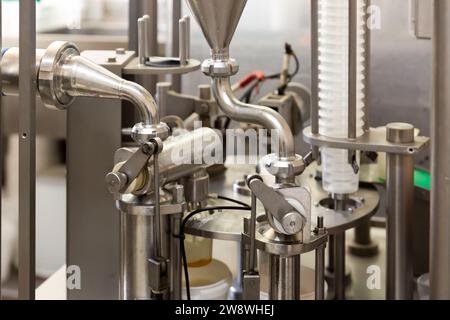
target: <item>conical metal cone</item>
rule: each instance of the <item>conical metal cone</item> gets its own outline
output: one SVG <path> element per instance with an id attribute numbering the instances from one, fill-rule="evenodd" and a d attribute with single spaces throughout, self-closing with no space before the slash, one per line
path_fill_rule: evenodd
<path id="1" fill-rule="evenodd" d="M 192 13 L 195 17 L 201 28 L 211 48 L 215 51 L 221 51 L 228 48 L 232 39 L 241 16 L 247 2 L 247 0 L 186 0 L 189 7 Z"/>

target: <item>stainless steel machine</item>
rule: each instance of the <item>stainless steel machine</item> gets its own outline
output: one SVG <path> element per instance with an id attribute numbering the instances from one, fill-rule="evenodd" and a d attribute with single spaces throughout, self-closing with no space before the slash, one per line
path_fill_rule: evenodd
<path id="1" fill-rule="evenodd" d="M 314 299 L 345 299 L 349 276 L 347 271 L 346 232 L 355 228 L 358 249 L 365 254 L 377 254 L 370 245 L 371 220 L 384 201 L 375 183 L 386 185 L 386 276 L 386 299 L 414 299 L 413 248 L 413 226 L 416 222 L 413 209 L 415 156 L 431 143 L 412 124 L 395 122 L 373 129 L 369 121 L 371 56 L 370 0 L 311 0 L 311 91 L 293 81 L 290 65 L 291 58 L 298 59 L 290 46 L 286 45 L 282 71 L 273 77 L 280 80 L 278 89 L 253 104 L 249 102 L 252 91 L 240 100 L 236 95 L 242 84 L 234 85 L 232 76 L 239 76 L 239 64 L 232 56 L 232 40 L 248 0 L 185 0 L 193 19 L 197 22 L 210 48 L 210 57 L 202 63 L 190 56 L 190 16 L 181 16 L 181 1 L 173 0 L 172 51 L 166 56 L 157 51 L 157 1 L 130 1 L 130 50 L 118 48 L 113 51 L 79 50 L 75 43 L 56 41 L 46 49 L 36 49 L 34 1 L 20 1 L 21 27 L 20 47 L 3 49 L 1 61 L 1 88 L 3 95 L 20 95 L 20 173 L 20 238 L 19 299 L 34 299 L 35 177 L 35 97 L 39 96 L 46 107 L 67 113 L 67 266 L 78 265 L 82 271 L 82 289 L 66 291 L 69 299 L 191 299 L 190 273 L 194 264 L 188 261 L 195 250 L 211 251 L 212 241 L 223 240 L 234 244 L 237 257 L 236 273 L 228 295 L 230 299 L 259 300 L 265 295 L 271 300 L 301 300 L 303 260 L 314 257 Z M 445 31 L 450 9 L 445 0 L 435 0 L 434 62 L 435 68 L 433 130 L 433 177 L 430 243 L 431 299 L 450 299 L 448 201 L 446 122 L 448 69 L 446 56 L 449 40 Z M 202 71 L 211 84 L 198 86 L 198 96 L 187 95 L 181 91 L 181 75 Z M 386 154 L 385 181 L 363 181 L 364 161 L 379 163 Z M 293 139 L 299 133 L 312 150 L 307 154 L 299 155 Z M 170 113 L 174 108 L 189 112 L 188 117 Z M 234 159 L 257 160 L 230 164 Z M 170 74 L 173 82 L 159 81 Z M 207 265 L 212 257 L 206 257 L 200 264 Z M 264 81 L 255 75 L 249 81 Z"/>

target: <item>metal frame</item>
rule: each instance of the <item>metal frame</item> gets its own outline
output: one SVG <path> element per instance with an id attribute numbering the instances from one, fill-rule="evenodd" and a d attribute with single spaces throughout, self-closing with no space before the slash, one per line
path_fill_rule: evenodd
<path id="1" fill-rule="evenodd" d="M 119 299 L 120 251 L 120 216 L 115 206 L 113 197 L 106 188 L 105 177 L 110 171 L 113 165 L 113 157 L 115 153 L 122 145 L 121 129 L 122 125 L 122 102 L 118 100 L 108 100 L 93 98 L 78 98 L 68 110 L 67 119 L 67 266 L 74 265 L 81 267 L 81 290 L 67 290 L 67 299 Z M 132 59 L 132 55 L 129 51 L 123 55 L 116 55 L 117 63 L 107 63 L 107 57 L 115 55 L 114 51 L 97 53 L 88 51 L 81 54 L 117 75 L 122 76 L 122 68 Z"/>
<path id="2" fill-rule="evenodd" d="M 433 48 L 433 104 L 431 118 L 432 138 L 433 142 L 432 153 L 431 217 L 430 262 L 430 282 L 431 288 L 430 299 L 450 299 L 450 215 L 449 211 L 450 199 L 449 177 L 450 173 L 449 157 L 450 153 L 450 145 L 448 141 L 449 127 L 447 122 L 450 116 L 450 93 L 448 89 L 450 82 L 450 66 L 448 57 L 450 53 L 449 28 L 450 16 L 450 3 L 445 0 L 434 0 L 434 13 L 435 19 L 434 23 Z"/>
<path id="3" fill-rule="evenodd" d="M 3 178 L 3 173 L 4 169 L 3 164 L 4 164 L 3 159 L 4 158 L 3 137 L 4 130 L 3 123 L 2 95 L 0 93 L 0 300 L 2 300 L 2 286 L 1 282 L 2 274 L 2 200 Z M 0 49 L 3 46 L 2 41 L 2 0 L 0 0 Z M 0 66 L 0 92 L 2 92 L 2 76 L 1 63 Z"/>
<path id="4" fill-rule="evenodd" d="M 182 9 L 181 0 L 172 0 L 171 14 L 172 16 L 171 29 L 170 49 L 169 56 L 175 57 L 179 55 L 179 21 L 181 18 L 182 13 Z M 175 73 L 172 77 L 172 86 L 173 90 L 177 92 L 181 92 L 182 86 L 182 80 L 181 75 Z"/>
<path id="5" fill-rule="evenodd" d="M 20 44 L 19 91 L 19 299 L 35 300 L 35 207 L 36 157 L 35 153 L 36 149 L 36 66 L 36 4 L 34 0 L 28 0 L 26 1 L 20 1 L 20 25 L 19 40 Z"/>
<path id="6" fill-rule="evenodd" d="M 311 12 L 311 131 L 313 135 L 319 134 L 319 94 L 318 90 L 319 84 L 319 36 L 318 32 L 319 28 L 319 5 L 318 0 L 310 0 Z M 314 158 L 319 159 L 319 148 L 313 145 Z"/>

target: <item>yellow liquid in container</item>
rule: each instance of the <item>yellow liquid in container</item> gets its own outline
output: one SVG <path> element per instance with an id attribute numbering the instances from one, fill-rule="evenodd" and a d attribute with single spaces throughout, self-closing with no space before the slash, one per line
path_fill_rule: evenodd
<path id="1" fill-rule="evenodd" d="M 194 268 L 202 267 L 208 265 L 212 261 L 212 257 L 213 241 L 209 239 L 187 235 L 186 234 L 185 244 L 187 263 L 189 267 L 196 267 Z"/>

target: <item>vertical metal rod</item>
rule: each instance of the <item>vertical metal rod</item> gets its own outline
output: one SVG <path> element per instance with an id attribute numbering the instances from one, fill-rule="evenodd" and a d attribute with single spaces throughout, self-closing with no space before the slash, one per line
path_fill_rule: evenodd
<path id="1" fill-rule="evenodd" d="M 149 17 L 147 28 L 147 57 L 157 56 L 159 54 L 158 49 L 158 5 L 157 0 L 142 0 L 141 2 L 140 9 L 141 15 L 148 15 Z M 158 80 L 158 76 L 142 76 L 139 81 L 151 94 L 155 94 L 156 90 L 156 85 Z"/>
<path id="2" fill-rule="evenodd" d="M 171 89 L 171 83 L 165 82 L 161 82 L 157 83 L 157 96 L 156 94 L 159 110 L 159 114 L 161 118 L 167 116 L 168 114 L 167 108 L 168 106 L 168 96 L 169 92 Z"/>
<path id="3" fill-rule="evenodd" d="M 172 300 L 182 300 L 182 267 L 181 258 L 180 241 L 178 237 L 182 218 L 181 214 L 177 214 L 170 217 L 171 225 L 172 235 L 170 239 L 170 250 L 171 258 L 170 256 L 171 274 L 171 284 Z"/>
<path id="4" fill-rule="evenodd" d="M 191 57 L 190 49 L 191 43 L 190 44 L 191 36 L 191 20 L 189 15 L 185 15 L 184 18 L 186 22 L 186 48 L 187 52 L 186 53 L 188 61 Z"/>
<path id="5" fill-rule="evenodd" d="M 126 219 L 127 213 L 120 211 L 120 235 L 119 233 L 120 241 L 120 264 L 119 269 L 120 267 L 119 280 L 119 300 L 126 300 L 127 296 L 127 292 L 126 287 L 127 281 L 126 277 L 127 267 L 126 255 L 127 245 L 126 241 L 127 233 Z"/>
<path id="6" fill-rule="evenodd" d="M 335 259 L 334 270 L 334 291 L 335 295 L 334 299 L 339 300 L 345 300 L 345 289 L 346 285 L 345 280 L 345 232 L 334 234 L 334 255 Z"/>
<path id="7" fill-rule="evenodd" d="M 334 270 L 335 266 L 334 263 L 335 259 L 334 254 L 334 249 L 335 239 L 334 235 L 330 235 L 329 237 L 328 256 L 328 264 L 327 269 L 330 274 L 334 274 Z"/>
<path id="8" fill-rule="evenodd" d="M 19 180 L 19 299 L 24 299 L 35 300 L 35 201 L 36 161 L 35 151 L 36 83 L 36 5 L 34 0 L 19 1 L 20 15 L 20 25 L 19 40 L 20 44 L 19 63 Z"/>
<path id="9" fill-rule="evenodd" d="M 324 266 L 325 264 L 325 245 L 323 245 L 316 249 L 315 256 L 315 299 L 318 300 L 324 300 L 325 296 L 324 288 L 325 274 Z"/>
<path id="10" fill-rule="evenodd" d="M 387 299 L 405 300 L 413 298 L 413 283 L 412 236 L 410 227 L 413 222 L 412 214 L 413 210 L 412 206 L 413 202 L 414 186 L 414 159 L 412 155 L 405 155 L 387 154 L 387 226 L 387 289 L 386 293 Z M 413 125 L 395 123 L 387 125 L 387 140 L 392 143 L 405 144 L 414 142 L 414 129 Z"/>
<path id="11" fill-rule="evenodd" d="M 357 23 L 358 17 L 358 4 L 359 0 L 349 0 L 349 68 L 348 99 L 348 137 L 351 139 L 355 139 L 357 135 L 357 65 L 357 57 L 358 49 L 357 45 L 358 43 L 357 39 L 358 35 L 358 27 Z"/>
<path id="12" fill-rule="evenodd" d="M 3 161 L 4 157 L 3 138 L 3 115 L 2 100 L 2 96 L 0 93 L 0 300 L 2 300 L 2 285 L 1 281 L 2 277 L 2 199 L 3 177 Z M 2 48 L 2 1 L 0 0 L 0 48 Z M 0 66 L 0 92 L 2 92 L 2 76 L 1 63 Z"/>
<path id="13" fill-rule="evenodd" d="M 172 0 L 172 6 L 171 11 L 172 17 L 171 26 L 170 31 L 171 29 L 170 41 L 171 45 L 169 55 L 174 57 L 178 56 L 179 52 L 179 21 L 181 17 L 182 8 L 181 5 L 181 0 Z M 181 75 L 172 75 L 172 86 L 173 90 L 177 92 L 181 92 L 182 82 Z"/>
<path id="14" fill-rule="evenodd" d="M 139 4 L 140 0 L 129 0 L 129 9 L 128 36 L 128 49 L 137 52 L 138 50 L 138 28 L 136 22 L 140 16 L 140 6 Z"/>
<path id="15" fill-rule="evenodd" d="M 250 236 L 250 248 L 249 267 L 247 271 L 250 272 L 254 272 L 256 269 L 256 243 L 255 236 L 256 230 L 257 200 L 256 196 L 255 196 L 252 191 L 251 202 L 251 211 L 250 228 L 249 232 Z"/>
<path id="16" fill-rule="evenodd" d="M 146 59 L 146 41 L 147 27 L 146 22 L 144 18 L 140 18 L 137 20 L 138 26 L 138 50 L 139 64 L 141 65 L 145 65 Z"/>
<path id="17" fill-rule="evenodd" d="M 245 259 L 246 253 L 245 246 L 242 241 L 236 243 L 236 251 L 238 252 L 236 262 L 236 276 L 230 289 L 228 297 L 229 300 L 242 300 L 243 294 L 243 274 L 246 269 L 245 263 L 246 257 Z"/>
<path id="18" fill-rule="evenodd" d="M 149 48 L 149 56 L 158 56 L 158 5 L 157 0 L 147 0 L 146 7 L 144 11 L 149 15 L 149 20 L 148 33 L 149 37 L 148 41 L 149 45 L 148 50 Z"/>
<path id="19" fill-rule="evenodd" d="M 320 245 L 315 251 L 315 300 L 324 300 L 325 296 L 324 288 L 325 274 L 325 250 L 326 244 Z M 322 215 L 317 218 L 317 235 L 323 235 L 325 231 L 324 224 L 324 219 Z"/>
<path id="20" fill-rule="evenodd" d="M 430 213 L 431 217 L 430 262 L 430 282 L 431 288 L 430 299 L 450 299 L 450 191 L 450 164 L 449 160 L 450 152 L 450 145 L 448 141 L 450 134 L 450 127 L 447 122 L 450 117 L 450 74 L 450 33 L 450 2 L 445 0 L 434 0 L 433 67 L 433 104 L 431 118 L 432 166 L 431 209 Z"/>
<path id="21" fill-rule="evenodd" d="M 370 128 L 370 120 L 371 98 L 371 30 L 367 20 L 369 16 L 368 10 L 371 5 L 371 0 L 365 0 L 365 7 L 364 34 L 364 131 L 368 131 Z"/>
<path id="22" fill-rule="evenodd" d="M 155 210 L 154 215 L 154 233 L 155 257 L 161 257 L 162 248 L 161 245 L 161 225 L 160 202 L 160 192 L 159 188 L 160 188 L 159 165 L 159 157 L 157 153 L 153 154 L 154 162 L 153 160 L 154 172 L 154 202 L 155 200 L 154 206 Z"/>
<path id="23" fill-rule="evenodd" d="M 183 18 L 179 20 L 179 53 L 180 65 L 183 66 L 187 64 L 188 63 L 187 52 L 187 21 Z"/>
<path id="24" fill-rule="evenodd" d="M 145 27 L 144 32 L 144 46 L 145 58 L 149 58 L 151 55 L 151 43 L 150 39 L 151 27 L 151 19 L 149 15 L 147 14 L 142 17 L 143 18 Z"/>
<path id="25" fill-rule="evenodd" d="M 319 82 L 319 14 L 319 7 L 318 0 L 310 0 L 311 10 L 311 78 L 311 126 L 312 134 L 319 134 L 319 88 L 318 90 Z M 319 150 L 317 147 L 313 147 L 314 158 L 317 159 L 319 155 Z"/>

